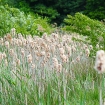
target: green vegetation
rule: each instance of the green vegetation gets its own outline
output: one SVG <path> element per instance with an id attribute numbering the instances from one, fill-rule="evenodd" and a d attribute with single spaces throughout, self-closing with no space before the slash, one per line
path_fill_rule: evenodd
<path id="1" fill-rule="evenodd" d="M 99 21 L 91 19 L 88 17 L 80 13 L 76 13 L 75 16 L 68 15 L 66 19 L 64 21 L 66 24 L 63 29 L 70 32 L 75 32 L 81 34 L 79 35 L 83 35 L 87 37 L 86 40 L 87 38 L 87 44 L 89 41 L 89 45 L 90 43 L 94 48 L 95 51 L 99 49 L 101 46 L 101 49 L 105 49 L 105 25 L 103 24 Z M 97 43 L 99 46 L 99 48 L 96 47 Z M 94 53 L 94 51 L 91 52 Z"/>
<path id="2" fill-rule="evenodd" d="M 99 88 L 100 80 L 99 76 L 94 69 L 94 59 L 97 50 L 105 50 L 105 5 L 104 0 L 58 0 L 0 0 L 0 105 L 99 105 Z M 102 99 L 105 99 L 105 77 L 103 74 L 102 81 Z M 98 61 L 99 65 L 95 68 L 101 69 L 102 64 Z M 104 20 L 101 22 L 98 20 Z M 62 27 L 55 27 L 60 26 Z"/>
<path id="3" fill-rule="evenodd" d="M 50 22 L 55 19 L 57 19 L 55 18 L 59 16 L 59 15 L 56 9 L 51 8 L 53 7 L 48 7 L 42 4 L 38 4 L 40 5 L 35 6 L 33 9 L 34 12 L 44 17 L 48 17 L 50 21 Z"/>
<path id="4" fill-rule="evenodd" d="M 5 36 L 4 38 L 0 38 L 0 50 L 1 48 L 0 56 L 0 104 L 3 105 L 58 105 L 73 105 L 71 104 L 78 105 L 99 105 L 99 95 L 98 91 L 99 81 L 99 76 L 94 69 L 94 59 L 90 58 L 89 56 L 89 52 L 87 52 L 90 48 L 91 47 L 81 42 L 72 41 L 71 35 L 74 38 L 74 34 L 70 35 L 52 33 L 54 34 L 52 36 L 48 36 L 44 35 L 41 37 L 37 37 L 39 36 L 32 38 L 30 35 L 25 38 L 20 35 L 17 37 L 10 38 L 10 35 Z M 103 95 L 102 94 L 104 100 L 105 97 L 105 90 L 104 86 L 105 80 L 103 77 L 102 87 Z M 75 34 L 76 37 L 78 35 L 76 34 Z M 65 59 L 66 56 L 66 61 Z"/>
<path id="5" fill-rule="evenodd" d="M 93 19 L 96 19 L 101 20 L 105 19 L 105 4 L 104 0 L 86 0 L 86 4 L 85 8 L 86 8 L 84 12 L 84 14 L 88 16 Z"/>
<path id="6" fill-rule="evenodd" d="M 17 32 L 20 33 L 27 35 L 29 34 L 34 35 L 42 35 L 45 31 L 46 33 L 50 33 L 52 32 L 52 28 L 51 27 L 49 23 L 48 25 L 48 19 L 46 18 L 42 18 L 36 14 L 30 13 L 26 15 L 26 14 L 18 9 L 14 8 L 11 8 L 7 5 L 3 6 L 2 4 L 0 7 L 0 24 L 1 22 L 0 27 L 0 36 L 2 36 L 7 33 L 12 29 L 10 28 L 16 28 Z"/>
<path id="7" fill-rule="evenodd" d="M 36 83 L 29 75 L 27 70 L 27 72 L 25 72 L 21 69 L 17 69 L 16 73 L 12 74 L 10 68 L 5 68 L 2 66 L 0 70 L 0 104 L 3 105 L 40 105 L 38 104 L 45 105 L 73 105 L 71 104 L 78 105 L 76 104 L 83 105 L 99 105 L 99 97 L 98 88 L 99 84 L 98 82 L 99 80 L 94 70 L 91 62 L 89 64 L 89 61 L 87 66 L 89 66 L 89 67 L 87 71 L 87 67 L 81 64 L 75 67 L 73 70 L 75 78 L 71 77 L 70 72 L 67 72 L 70 74 L 60 74 L 55 72 L 55 73 L 49 71 L 44 70 L 44 72 L 46 72 L 45 78 L 40 77 L 37 75 Z M 78 70 L 78 66 L 84 67 L 80 70 L 80 67 Z M 15 79 L 12 79 L 14 78 L 10 75 L 15 75 Z M 102 86 L 104 92 L 105 90 L 104 85 L 103 87 Z M 36 73 L 38 73 L 39 70 L 38 69 Z M 66 94 L 66 100 L 65 98 L 65 95 L 63 94 Z M 66 88 L 66 93 L 65 92 L 65 86 Z M 104 97 L 105 97 L 104 93 L 103 96 Z M 50 73 L 50 77 L 49 75 Z"/>
<path id="8" fill-rule="evenodd" d="M 55 22 L 59 24 L 57 25 L 61 25 L 62 24 L 64 19 L 67 15 L 68 14 L 72 15 L 73 16 L 76 12 L 80 12 L 88 16 L 93 19 L 96 19 L 101 20 L 105 19 L 105 4 L 104 0 L 43 0 L 45 1 L 41 0 L 27 0 L 29 1 L 25 0 L 0 0 L 3 2 L 1 3 L 6 3 L 12 6 L 13 8 L 13 6 L 20 9 L 21 10 L 22 10 L 26 13 L 32 11 L 30 12 L 34 12 L 36 15 L 36 13 L 44 17 L 48 17 L 51 21 L 49 22 Z"/>

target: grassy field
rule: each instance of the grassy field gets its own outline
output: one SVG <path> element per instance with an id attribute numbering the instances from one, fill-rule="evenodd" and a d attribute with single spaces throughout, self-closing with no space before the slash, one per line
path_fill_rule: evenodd
<path id="1" fill-rule="evenodd" d="M 90 45 L 85 44 L 82 42 L 77 41 L 73 41 L 72 38 L 76 36 L 76 37 L 80 38 L 78 35 L 72 34 L 71 35 L 67 34 L 62 35 L 62 34 L 53 33 L 48 36 L 45 32 L 44 34 L 41 38 L 37 36 L 32 37 L 28 35 L 25 39 L 21 34 L 17 34 L 14 29 L 13 31 L 12 29 L 12 33 L 7 35 L 0 39 L 0 94 L 0 105 L 99 105 L 99 76 L 95 70 L 94 69 L 94 59 L 89 57 L 90 51 L 91 49 L 92 51 L 92 46 Z M 105 92 L 104 84 L 105 85 L 104 75 L 103 74 L 102 84 L 103 96 L 103 100 L 105 96 L 104 92 Z"/>

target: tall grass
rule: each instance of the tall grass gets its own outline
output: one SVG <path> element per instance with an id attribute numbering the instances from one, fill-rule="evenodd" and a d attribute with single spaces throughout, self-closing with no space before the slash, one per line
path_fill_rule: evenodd
<path id="1" fill-rule="evenodd" d="M 0 39 L 0 43 L 1 54 L 2 56 L 0 60 L 0 104 L 3 105 L 99 105 L 99 96 L 98 91 L 99 81 L 99 77 L 97 73 L 93 70 L 94 64 L 94 59 L 90 58 L 86 55 L 85 51 L 84 46 L 89 48 L 89 45 L 86 45 L 81 42 L 76 42 L 71 40 L 70 37 L 72 37 L 75 35 L 68 35 L 64 36 L 64 35 L 59 36 L 58 37 L 57 41 L 55 36 L 53 35 L 58 36 L 54 32 L 51 36 L 46 36 L 46 39 L 44 35 L 43 34 L 42 38 L 36 37 L 32 38 L 28 37 L 26 40 L 26 46 L 22 41 L 22 44 L 19 44 L 19 40 L 20 38 L 23 42 L 23 38 L 25 40 L 22 36 L 20 37 L 11 36 L 12 40 L 8 40 L 8 35 L 3 38 Z M 67 44 L 72 48 L 71 50 L 71 54 L 72 55 L 68 56 L 68 62 L 63 62 L 63 61 L 60 56 L 60 52 L 58 47 L 56 46 L 60 43 L 63 43 L 64 46 L 60 45 L 60 49 L 61 47 L 65 49 L 65 55 L 68 54 L 66 49 L 65 46 Z M 55 52 L 51 52 L 51 48 L 50 50 L 46 50 L 43 48 L 38 49 L 38 46 L 41 45 L 41 40 L 46 43 L 47 47 L 52 45 L 52 43 L 55 47 Z M 58 69 L 54 68 L 53 60 L 51 59 L 55 57 L 55 55 L 58 60 L 58 62 L 62 64 L 62 69 L 59 71 Z M 40 52 L 45 51 L 45 55 L 41 56 L 37 55 L 36 51 L 34 54 L 34 50 L 35 52 L 37 47 L 38 54 L 40 54 Z M 47 55 L 49 51 L 50 55 L 44 65 L 42 66 L 44 59 Z M 26 55 L 22 56 L 21 50 L 24 49 Z M 13 49 L 15 55 L 11 55 L 10 51 L 12 51 L 9 49 Z M 102 82 L 103 84 L 102 90 L 103 88 L 103 92 L 105 91 L 104 86 L 104 77 Z M 32 59 L 28 59 L 27 57 L 30 53 L 32 57 Z M 36 42 L 38 43 L 34 43 L 34 47 L 32 47 L 32 43 L 31 41 Z M 4 43 L 7 41 L 9 42 L 9 46 L 8 46 Z M 71 42 L 65 42 L 67 41 L 67 37 L 69 37 L 70 41 Z M 52 38 L 54 42 L 50 42 L 49 40 L 52 40 Z M 16 45 L 16 40 L 18 40 L 18 42 Z M 27 40 L 30 38 L 31 40 L 32 41 Z M 75 46 L 75 50 L 73 50 L 74 48 L 74 44 Z M 30 63 L 29 60 L 33 60 Z M 105 97 L 103 93 L 103 98 Z M 4 56 L 3 52 L 5 52 Z M 82 50 L 82 55 L 81 53 Z"/>

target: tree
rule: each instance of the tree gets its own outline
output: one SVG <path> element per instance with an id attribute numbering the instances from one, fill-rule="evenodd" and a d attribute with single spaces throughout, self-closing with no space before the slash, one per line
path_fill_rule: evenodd
<path id="1" fill-rule="evenodd" d="M 86 8 L 84 12 L 84 14 L 89 16 L 91 18 L 101 20 L 105 18 L 105 1 L 103 0 L 87 0 L 86 3 L 85 9 Z"/>

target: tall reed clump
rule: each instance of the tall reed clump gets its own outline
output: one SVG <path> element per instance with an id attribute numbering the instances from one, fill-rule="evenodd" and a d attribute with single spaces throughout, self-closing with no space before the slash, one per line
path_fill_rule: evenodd
<path id="1" fill-rule="evenodd" d="M 74 104 L 89 105 L 98 105 L 98 93 L 97 88 L 98 82 L 98 78 L 95 77 L 99 76 L 92 70 L 94 64 L 94 60 L 90 58 L 89 59 L 90 50 L 92 50 L 92 46 L 84 44 L 83 42 L 77 42 L 72 40 L 73 37 L 77 37 L 80 38 L 80 36 L 76 34 L 77 35 L 73 34 L 69 35 L 70 34 L 65 34 L 53 33 L 49 36 L 45 33 L 41 36 L 43 37 L 33 36 L 33 37 L 29 35 L 24 38 L 21 33 L 16 33 L 16 31 L 13 27 L 13 29 L 3 37 L 0 38 L 0 104 L 3 105 L 70 105 Z"/>

